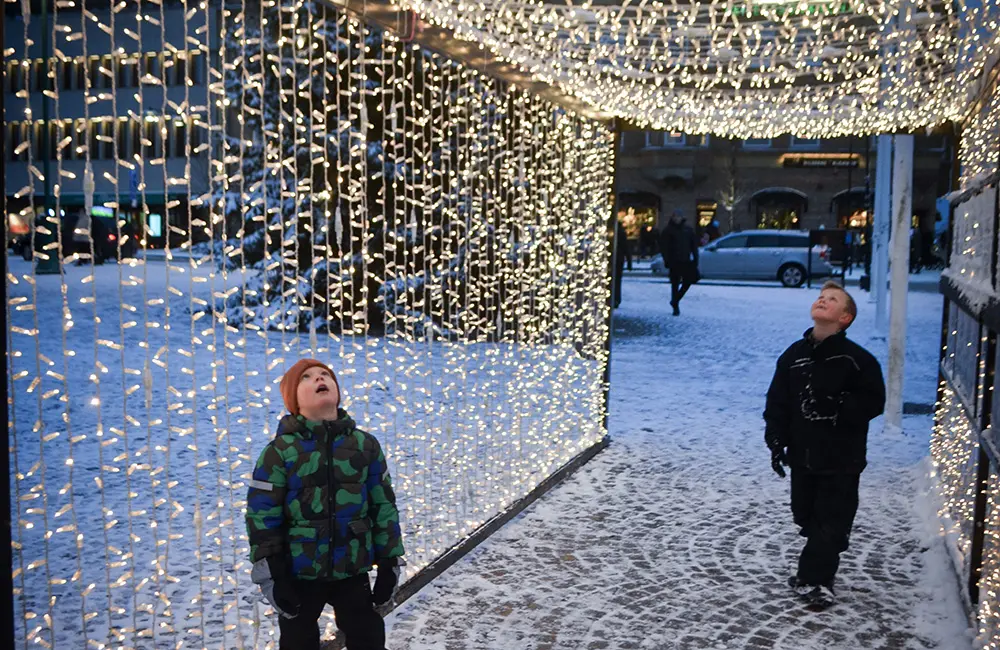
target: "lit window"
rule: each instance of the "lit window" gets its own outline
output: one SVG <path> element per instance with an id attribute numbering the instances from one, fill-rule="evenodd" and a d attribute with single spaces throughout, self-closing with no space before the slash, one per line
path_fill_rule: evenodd
<path id="1" fill-rule="evenodd" d="M 663 134 L 664 146 L 684 146 L 686 143 L 686 138 L 684 133 L 676 132 L 667 132 Z"/>

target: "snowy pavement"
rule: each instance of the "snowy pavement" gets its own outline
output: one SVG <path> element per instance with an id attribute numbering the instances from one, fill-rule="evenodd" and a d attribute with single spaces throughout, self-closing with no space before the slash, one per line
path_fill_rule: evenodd
<path id="1" fill-rule="evenodd" d="M 931 416 L 906 416 L 903 436 L 882 434 L 881 419 L 874 421 L 851 549 L 844 556 L 838 584 L 839 605 L 823 614 L 807 612 L 791 597 L 785 584 L 803 544 L 792 525 L 788 504 L 788 482 L 773 475 L 763 442 L 761 410 L 776 358 L 808 325 L 808 307 L 817 292 L 770 287 L 696 286 L 682 304 L 683 317 L 669 316 L 669 285 L 664 279 L 625 278 L 623 307 L 617 311 L 612 361 L 611 446 L 388 617 L 392 650 L 539 649 L 736 649 L 829 650 L 935 648 L 954 650 L 970 648 L 970 637 L 928 492 L 927 450 Z M 910 292 L 905 401 L 925 405 L 934 403 L 941 299 L 932 293 Z M 885 361 L 885 340 L 872 336 L 873 308 L 859 295 L 861 313 L 850 335 Z"/>

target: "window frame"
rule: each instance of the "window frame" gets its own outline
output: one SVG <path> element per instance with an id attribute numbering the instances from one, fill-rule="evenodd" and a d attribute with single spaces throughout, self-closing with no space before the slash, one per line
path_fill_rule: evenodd
<path id="1" fill-rule="evenodd" d="M 770 149 L 773 145 L 773 138 L 748 138 L 743 140 L 742 147 L 745 149 L 757 150 Z M 753 140 L 759 142 L 750 142 Z"/>

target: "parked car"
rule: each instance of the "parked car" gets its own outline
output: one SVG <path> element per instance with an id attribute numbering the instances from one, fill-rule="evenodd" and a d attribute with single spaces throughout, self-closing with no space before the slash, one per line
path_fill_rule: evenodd
<path id="1" fill-rule="evenodd" d="M 121 248 L 121 257 L 126 258 L 135 257 L 137 247 L 131 225 L 123 221 L 121 225 L 116 224 L 114 216 L 94 215 L 91 219 L 91 233 L 94 243 L 95 263 L 101 264 L 106 260 L 116 260 Z M 66 258 L 76 249 L 72 235 L 78 219 L 72 212 L 68 215 L 63 211 L 61 216 L 63 237 L 62 257 Z M 33 259 L 32 240 L 32 233 L 28 232 L 17 236 L 10 241 L 9 248 L 14 255 L 19 255 L 26 261 Z M 125 240 L 123 245 L 118 238 L 119 227 Z M 42 217 L 37 216 L 34 225 L 42 224 Z M 35 242 L 36 247 L 40 244 Z"/>
<path id="2" fill-rule="evenodd" d="M 759 280 L 777 280 L 787 287 L 799 287 L 806 281 L 809 270 L 809 232 L 780 230 L 756 230 L 729 234 L 701 248 L 699 255 L 699 267 L 702 277 L 708 279 Z M 813 248 L 811 269 L 813 277 L 833 276 L 835 270 L 829 261 L 829 249 L 825 246 L 817 246 Z M 662 259 L 656 259 L 651 266 L 654 275 L 668 275 Z"/>

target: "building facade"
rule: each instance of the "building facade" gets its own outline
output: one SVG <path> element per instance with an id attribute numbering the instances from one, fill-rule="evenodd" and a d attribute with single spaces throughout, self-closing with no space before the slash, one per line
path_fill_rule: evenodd
<path id="1" fill-rule="evenodd" d="M 619 213 L 634 239 L 641 228 L 661 228 L 677 208 L 704 230 L 715 220 L 721 233 L 758 228 L 814 229 L 819 228 L 850 228 L 862 230 L 869 224 L 867 192 L 875 189 L 876 138 L 857 137 L 826 140 L 813 140 L 787 136 L 770 139 L 732 140 L 711 136 L 661 132 L 627 131 L 620 134 L 618 171 Z M 936 199 L 949 191 L 952 153 L 950 139 L 939 134 L 915 137 L 913 214 L 922 234 L 934 233 L 937 220 Z"/>
<path id="2" fill-rule="evenodd" d="M 85 204 L 88 159 L 93 177 L 93 209 L 95 216 L 113 216 L 132 225 L 142 246 L 178 245 L 179 234 L 171 226 L 186 228 L 205 213 L 204 201 L 209 190 L 210 130 L 208 60 L 211 50 L 193 43 L 186 36 L 206 29 L 211 39 L 218 8 L 208 2 L 202 10 L 185 12 L 181 3 L 164 0 L 163 5 L 123 6 L 112 16 L 107 4 L 87 2 L 87 11 L 97 19 L 86 18 L 79 8 L 63 7 L 45 17 L 35 2 L 27 22 L 18 3 L 5 5 L 4 116 L 5 189 L 8 203 L 8 233 L 25 232 L 43 208 L 63 214 L 79 212 Z M 43 39 L 43 28 L 57 37 Z"/>

